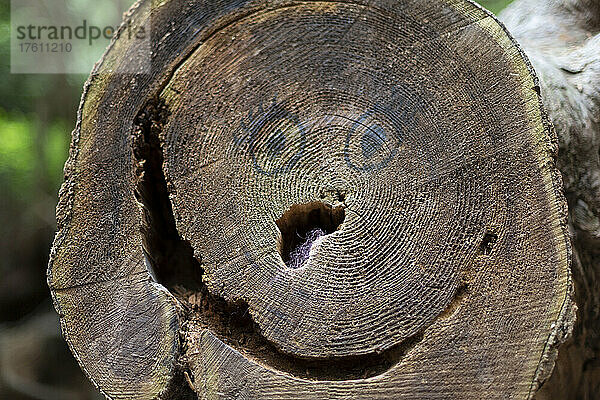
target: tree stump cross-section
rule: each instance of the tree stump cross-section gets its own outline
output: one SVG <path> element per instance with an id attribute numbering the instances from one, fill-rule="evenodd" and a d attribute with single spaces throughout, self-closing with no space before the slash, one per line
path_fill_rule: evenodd
<path id="1" fill-rule="evenodd" d="M 144 55 L 134 41 L 115 40 L 86 83 L 57 213 L 59 230 L 53 247 L 48 280 L 67 341 L 83 369 L 102 392 L 110 399 L 246 398 L 265 399 L 530 398 L 551 372 L 558 347 L 572 323 L 570 251 L 561 181 L 555 163 L 557 139 L 541 105 L 538 82 L 527 59 L 501 25 L 486 11 L 467 1 L 139 1 L 125 17 L 125 24 L 151 22 L 151 74 L 120 74 L 118 66 L 142 63 Z"/>

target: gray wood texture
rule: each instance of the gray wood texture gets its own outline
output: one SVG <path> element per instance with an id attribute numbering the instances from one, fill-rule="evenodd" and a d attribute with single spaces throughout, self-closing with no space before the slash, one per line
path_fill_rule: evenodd
<path id="1" fill-rule="evenodd" d="M 170 1 L 139 1 L 125 17 L 126 24 L 152 23 L 151 73 L 133 75 L 118 71 L 144 62 L 147 50 L 122 36 L 113 43 L 86 83 L 57 211 L 59 226 L 47 277 L 67 342 L 89 377 L 109 399 L 264 399 L 531 398 L 551 373 L 559 345 L 566 339 L 574 322 L 566 200 L 556 162 L 559 141 L 541 102 L 550 79 L 538 80 L 525 54 L 495 17 L 468 1 Z M 552 118 L 560 107 L 547 102 Z M 555 124 L 564 142 L 559 115 Z"/>

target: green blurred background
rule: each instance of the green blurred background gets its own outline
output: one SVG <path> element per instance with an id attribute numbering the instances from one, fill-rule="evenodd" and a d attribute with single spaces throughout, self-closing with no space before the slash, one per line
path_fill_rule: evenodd
<path id="1" fill-rule="evenodd" d="M 54 213 L 58 191 L 63 178 L 62 169 L 68 154 L 70 133 L 74 126 L 81 92 L 86 75 L 23 75 L 10 73 L 10 0 L 0 0 L 0 253 L 0 399 L 40 399 L 44 400 L 91 399 L 101 398 L 83 376 L 60 336 L 57 316 L 53 311 L 45 276 L 49 252 L 55 229 Z M 494 13 L 498 13 L 511 0 L 491 0 L 479 2 Z M 85 3 L 91 0 L 69 0 L 73 2 Z"/>

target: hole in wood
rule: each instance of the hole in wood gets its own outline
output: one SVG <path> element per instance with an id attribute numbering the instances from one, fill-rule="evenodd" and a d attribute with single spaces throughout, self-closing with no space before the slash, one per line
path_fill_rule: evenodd
<path id="1" fill-rule="evenodd" d="M 345 217 L 345 212 L 342 206 L 333 207 L 321 202 L 311 202 L 304 204 L 294 205 L 279 218 L 276 223 L 281 233 L 278 245 L 281 257 L 286 265 L 291 268 L 299 268 L 304 266 L 309 257 L 312 246 L 320 237 L 330 234 L 337 230 Z"/>
<path id="2" fill-rule="evenodd" d="M 485 234 L 479 247 L 480 252 L 485 255 L 489 255 L 491 253 L 493 245 L 495 244 L 498 238 L 497 234 L 493 233 L 494 232 L 487 231 Z"/>

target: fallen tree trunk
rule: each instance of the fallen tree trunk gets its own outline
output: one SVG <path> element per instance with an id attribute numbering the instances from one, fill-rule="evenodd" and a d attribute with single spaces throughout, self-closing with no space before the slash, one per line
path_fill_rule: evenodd
<path id="1" fill-rule="evenodd" d="M 277 399 L 326 398 L 532 398 L 552 371 L 558 348 L 573 327 L 567 207 L 555 161 L 558 141 L 541 103 L 540 85 L 526 56 L 495 18 L 472 3 L 461 1 L 381 1 L 371 2 L 217 1 L 138 3 L 126 17 L 122 30 L 152 21 L 150 74 L 119 73 L 143 68 L 149 50 L 122 34 L 111 46 L 86 83 L 57 214 L 59 229 L 52 252 L 48 280 L 68 343 L 88 377 L 110 399 L 251 398 Z M 593 106 L 578 121 L 597 135 Z M 551 90 L 553 81 L 542 74 L 541 93 Z M 584 265 L 576 241 L 576 265 Z M 546 389 L 566 380 L 553 377 Z M 549 101 L 551 116 L 562 112 Z"/>

